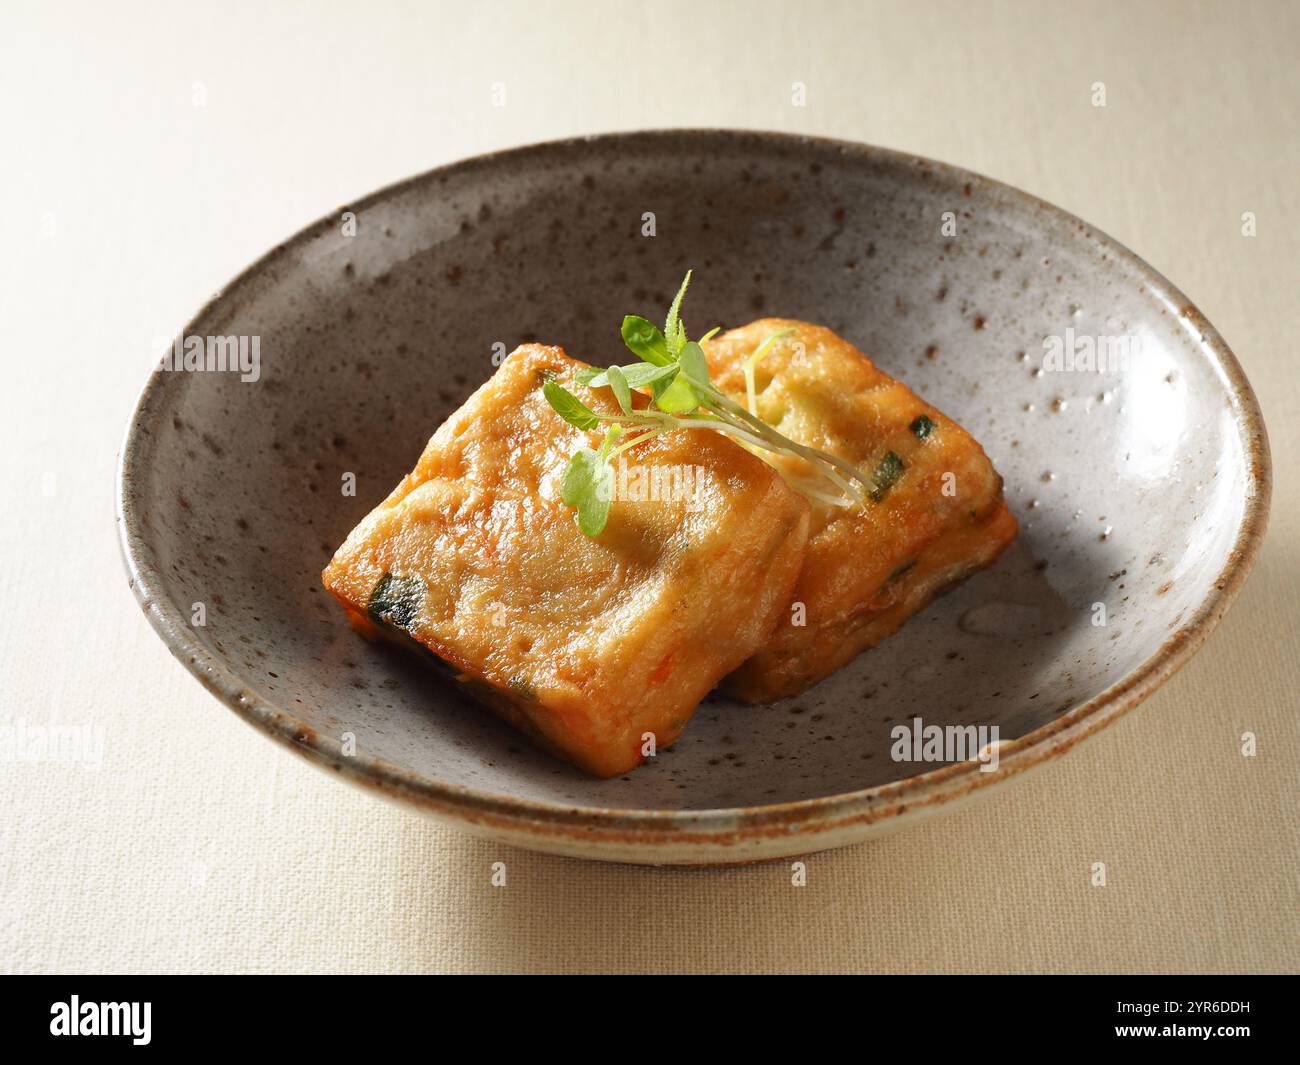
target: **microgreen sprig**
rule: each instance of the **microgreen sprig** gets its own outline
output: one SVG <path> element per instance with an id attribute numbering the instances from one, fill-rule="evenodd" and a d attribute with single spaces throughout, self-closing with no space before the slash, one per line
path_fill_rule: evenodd
<path id="1" fill-rule="evenodd" d="M 592 389 L 609 387 L 618 403 L 617 415 L 594 412 L 555 380 L 548 380 L 542 388 L 546 399 L 561 417 L 579 429 L 591 430 L 602 424 L 609 425 L 599 449 L 583 448 L 572 456 L 561 483 L 561 499 L 577 509 L 578 525 L 586 536 L 597 536 L 608 519 L 614 479 L 610 459 L 628 448 L 669 430 L 706 430 L 724 433 L 750 449 L 803 458 L 834 490 L 786 474 L 790 485 L 818 502 L 843 507 L 865 504 L 879 486 L 851 465 L 835 456 L 790 440 L 761 420 L 756 413 L 755 368 L 759 360 L 791 329 L 769 335 L 742 364 L 746 385 L 747 409 L 723 394 L 712 383 L 702 345 L 719 331 L 715 327 L 697 341 L 690 340 L 679 312 L 692 275 L 689 269 L 669 309 L 662 331 L 640 315 L 625 316 L 621 330 L 625 346 L 642 361 L 601 370 L 589 369 L 577 373 L 578 382 Z M 632 390 L 649 390 L 649 401 L 642 407 L 633 406 Z"/>

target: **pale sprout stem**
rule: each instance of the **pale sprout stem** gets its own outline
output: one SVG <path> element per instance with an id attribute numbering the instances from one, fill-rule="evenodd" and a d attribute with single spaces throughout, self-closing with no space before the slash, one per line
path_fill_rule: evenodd
<path id="1" fill-rule="evenodd" d="M 694 429 L 707 429 L 724 433 L 730 435 L 759 449 L 803 458 L 788 447 L 776 445 L 758 436 L 747 429 L 722 418 L 714 419 L 710 418 L 685 422 L 679 427 Z M 815 457 L 811 460 L 816 469 L 835 484 L 846 496 L 859 502 L 863 501 L 859 492 L 833 469 L 818 463 Z"/>
<path id="2" fill-rule="evenodd" d="M 778 442 L 814 464 L 831 464 L 848 477 L 859 482 L 869 490 L 874 489 L 875 485 L 851 464 L 833 455 L 802 445 L 783 436 L 724 395 L 709 387 L 707 391 L 713 394 L 711 398 L 716 406 L 751 425 L 755 432 L 766 439 Z M 863 493 L 854 491 L 849 493 L 861 500 Z"/>
<path id="3" fill-rule="evenodd" d="M 795 332 L 791 327 L 768 336 L 754 351 L 743 364 L 743 372 L 746 385 L 746 391 L 748 410 L 751 415 L 757 419 L 755 369 L 758 363 L 776 341 Z"/>
<path id="4" fill-rule="evenodd" d="M 662 434 L 667 431 L 667 427 L 655 427 L 635 436 L 631 436 L 612 450 L 606 458 L 612 459 L 624 451 L 644 441 Z"/>
<path id="5" fill-rule="evenodd" d="M 738 426 L 721 412 L 717 412 L 721 423 L 743 431 L 756 445 L 764 450 L 801 458 L 807 461 L 820 473 L 832 481 L 841 492 L 860 503 L 865 503 L 865 497 L 859 489 L 838 473 L 836 468 L 848 465 L 831 461 L 833 457 L 823 452 L 800 445 L 774 432 L 760 433 L 751 433 L 746 427 Z M 848 470 L 855 476 L 861 476 L 849 465 Z"/>

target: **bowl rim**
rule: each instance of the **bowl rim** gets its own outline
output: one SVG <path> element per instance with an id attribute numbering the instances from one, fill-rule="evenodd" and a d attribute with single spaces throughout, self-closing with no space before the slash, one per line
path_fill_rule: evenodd
<path id="1" fill-rule="evenodd" d="M 250 724 L 321 767 L 394 798 L 461 821 L 551 835 L 647 843 L 655 842 L 734 843 L 791 832 L 821 832 L 895 817 L 911 809 L 938 806 L 1009 779 L 1058 756 L 1117 719 L 1160 687 L 1199 649 L 1237 595 L 1257 557 L 1267 525 L 1272 479 L 1269 445 L 1259 403 L 1239 363 L 1219 333 L 1177 287 L 1127 247 L 1072 214 L 1014 186 L 953 165 L 904 152 L 851 141 L 782 132 L 717 128 L 667 128 L 587 135 L 540 142 L 460 159 L 382 187 L 348 205 L 354 211 L 389 199 L 414 186 L 480 168 L 637 142 L 683 140 L 830 153 L 896 168 L 916 168 L 957 187 L 972 186 L 1021 201 L 1100 244 L 1135 271 L 1164 303 L 1226 385 L 1245 459 L 1246 494 L 1233 545 L 1214 583 L 1191 615 L 1154 652 L 1108 688 L 1039 728 L 1000 745 L 998 773 L 980 773 L 978 761 L 956 763 L 869 788 L 777 804 L 685 810 L 582 806 L 515 797 L 441 781 L 378 758 L 344 754 L 341 743 L 251 691 L 238 674 L 191 636 L 186 614 L 168 597 L 159 574 L 141 549 L 148 538 L 136 506 L 148 430 L 142 417 L 174 376 L 155 366 L 133 405 L 116 466 L 115 505 L 119 544 L 133 593 L 149 621 L 171 652 L 205 687 Z M 308 225 L 251 263 L 192 315 L 180 335 L 192 333 L 229 292 L 262 274 L 293 247 L 305 245 L 336 223 L 336 211 Z"/>

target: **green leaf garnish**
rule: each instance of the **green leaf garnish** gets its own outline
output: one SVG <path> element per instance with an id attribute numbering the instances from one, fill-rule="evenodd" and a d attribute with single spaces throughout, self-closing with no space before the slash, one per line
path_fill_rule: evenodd
<path id="1" fill-rule="evenodd" d="M 582 448 L 571 457 L 561 483 L 561 500 L 576 509 L 579 528 L 589 538 L 600 534 L 606 524 L 613 494 L 613 471 L 604 454 L 588 448 Z"/>
<path id="2" fill-rule="evenodd" d="M 685 344 L 679 356 L 679 362 L 683 372 L 696 382 L 705 385 L 711 385 L 707 363 L 703 350 L 698 342 L 690 341 Z"/>
<path id="3" fill-rule="evenodd" d="M 679 369 L 678 364 L 653 365 L 646 363 L 637 363 L 618 367 L 629 387 L 634 388 L 643 387 L 661 379 L 675 376 Z M 579 382 L 591 388 L 609 387 L 610 381 L 607 370 L 588 369 L 578 372 L 577 377 Z"/>
<path id="4" fill-rule="evenodd" d="M 621 334 L 625 344 L 632 352 L 645 362 L 659 366 L 671 365 L 672 361 L 664 335 L 653 323 L 639 316 L 629 315 L 623 319 Z"/>
<path id="5" fill-rule="evenodd" d="M 588 388 L 611 388 L 620 413 L 597 414 L 552 379 L 542 388 L 549 403 L 568 423 L 586 431 L 604 423 L 610 426 L 598 451 L 584 447 L 571 457 L 561 482 L 560 499 L 577 509 L 578 525 L 586 536 L 598 536 L 608 520 L 613 486 L 612 456 L 660 434 L 674 429 L 719 431 L 749 449 L 802 458 L 831 485 L 831 490 L 809 483 L 807 478 L 782 472 L 789 484 L 815 502 L 830 506 L 864 505 L 868 498 L 878 501 L 904 470 L 900 458 L 890 451 L 870 479 L 837 456 L 794 442 L 759 419 L 755 411 L 754 366 L 776 341 L 794 331 L 789 329 L 769 335 L 743 364 L 749 410 L 722 394 L 712 383 L 702 344 L 720 331 L 714 327 L 698 341 L 689 341 L 680 309 L 693 274 L 688 270 L 669 310 L 662 332 L 647 319 L 634 315 L 625 316 L 620 330 L 625 345 L 642 361 L 628 365 L 579 371 L 577 380 Z M 640 409 L 633 404 L 632 390 L 649 388 L 650 401 Z M 638 432 L 616 447 L 625 430 Z"/>
<path id="6" fill-rule="evenodd" d="M 690 413 L 700 406 L 700 400 L 691 385 L 679 374 L 665 387 L 658 391 L 655 396 L 655 403 L 660 410 L 673 414 Z"/>
<path id="7" fill-rule="evenodd" d="M 684 324 L 680 321 L 680 308 L 692 277 L 692 272 L 689 268 L 672 302 L 664 325 L 664 336 L 666 340 L 669 354 L 674 358 L 678 357 L 687 341 Z"/>
<path id="8" fill-rule="evenodd" d="M 620 367 L 614 366 L 605 371 L 610 386 L 623 413 L 628 415 L 632 410 L 632 401 L 628 382 Z"/>
<path id="9" fill-rule="evenodd" d="M 681 371 L 681 367 L 675 363 L 661 369 L 665 372 L 661 375 L 651 378 L 650 383 L 651 392 L 657 406 L 665 410 L 660 404 L 665 393 L 672 387 Z"/>
<path id="10" fill-rule="evenodd" d="M 588 430 L 596 428 L 600 423 L 600 417 L 559 384 L 555 379 L 546 380 L 543 386 L 543 393 L 548 402 L 565 421 L 580 429 Z"/>
<path id="11" fill-rule="evenodd" d="M 579 528 L 586 536 L 593 537 L 599 535 L 607 521 L 613 494 L 614 473 L 609 461 L 611 449 L 622 434 L 622 429 L 615 424 L 608 429 L 598 450 L 582 448 L 572 456 L 561 481 L 560 492 L 562 501 L 576 509 Z"/>

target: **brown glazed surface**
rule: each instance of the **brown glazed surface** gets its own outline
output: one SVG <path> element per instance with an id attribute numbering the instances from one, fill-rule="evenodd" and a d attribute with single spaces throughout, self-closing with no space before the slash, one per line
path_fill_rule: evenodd
<path id="1" fill-rule="evenodd" d="M 585 536 L 560 498 L 559 480 L 574 451 L 600 448 L 603 429 L 579 430 L 566 423 L 541 394 L 548 377 L 608 415 L 620 409 L 607 390 L 587 391 L 576 377 L 587 366 L 556 348 L 523 344 L 436 433 L 413 470 L 351 533 L 323 573 L 323 584 L 354 617 L 371 612 L 375 589 L 394 575 L 407 582 L 396 629 L 452 666 L 459 679 L 541 746 L 596 776 L 611 777 L 632 771 L 649 756 L 646 737 L 670 747 L 718 681 L 762 647 L 789 602 L 807 538 L 809 506 L 769 464 L 715 432 L 667 434 L 633 445 L 616 462 L 626 489 L 627 469 L 692 470 L 690 491 L 682 484 L 649 502 L 624 489 L 599 535 Z"/>
<path id="2" fill-rule="evenodd" d="M 826 328 L 786 319 L 768 318 L 728 331 L 703 345 L 716 387 L 742 405 L 749 399 L 744 368 L 769 335 L 786 333 L 752 369 L 755 410 L 761 418 L 798 443 L 832 453 L 870 476 L 887 467 L 892 478 L 866 506 L 849 509 L 815 504 L 804 559 L 790 602 L 799 606 L 784 613 L 767 644 L 724 682 L 723 691 L 758 704 L 799 695 L 889 636 L 933 599 L 991 563 L 1014 541 L 1019 528 L 1004 500 L 1002 480 L 977 442 L 961 426 L 882 371 L 850 343 Z M 790 477 L 810 477 L 809 464 L 795 456 L 775 456 L 770 459 Z"/>
<path id="3" fill-rule="evenodd" d="M 535 146 L 446 166 L 342 207 L 258 261 L 199 312 L 185 334 L 260 336 L 261 378 L 245 383 L 232 374 L 155 371 L 138 401 L 119 463 L 118 518 L 131 587 L 166 644 L 214 694 L 267 734 L 343 777 L 493 839 L 565 854 L 648 863 L 739 863 L 850 844 L 966 800 L 1046 762 L 1139 703 L 1190 657 L 1231 603 L 1253 561 L 1266 524 L 1270 477 L 1267 439 L 1253 393 L 1225 342 L 1183 295 L 1143 261 L 1081 221 L 1020 191 L 942 164 L 861 145 L 759 132 L 673 131 L 610 135 Z M 1022 534 L 996 564 L 918 614 L 896 635 L 799 697 L 759 708 L 710 695 L 674 747 L 625 777 L 596 781 L 538 751 L 417 662 L 356 637 L 320 585 L 318 573 L 347 533 L 413 465 L 435 427 L 493 372 L 493 353 L 531 340 L 558 344 L 598 362 L 624 361 L 616 329 L 624 313 L 661 314 L 686 266 L 697 272 L 685 318 L 694 334 L 772 314 L 828 325 L 973 434 L 1001 473 Z M 892 760 L 890 730 L 918 715 L 931 724 L 999 727 L 1000 768 Z M 1044 337 L 1141 336 L 1133 361 L 1112 373 L 1044 371 Z M 193 603 L 208 604 L 207 626 L 190 625 Z M 343 211 L 356 213 L 356 235 L 342 232 Z M 345 474 L 356 475 L 356 496 L 340 493 Z"/>

